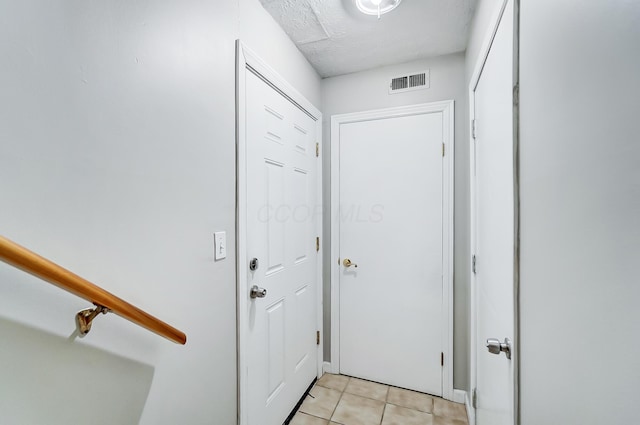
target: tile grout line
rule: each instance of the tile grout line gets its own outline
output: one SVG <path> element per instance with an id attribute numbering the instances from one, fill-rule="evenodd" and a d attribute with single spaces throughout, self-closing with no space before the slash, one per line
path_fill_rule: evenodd
<path id="1" fill-rule="evenodd" d="M 341 392 L 340 396 L 332 412 L 328 421 L 328 425 L 329 425 L 333 422 L 333 417 L 337 408 L 341 401 L 349 382 L 351 379 L 350 377 L 347 381 L 347 384 L 346 384 Z"/>
<path id="2" fill-rule="evenodd" d="M 344 395 L 344 390 L 342 390 L 339 398 L 337 403 L 332 412 L 329 419 L 326 419 L 319 416 L 317 416 L 313 414 L 303 412 L 298 409 L 297 413 L 299 412 L 306 415 L 316 418 L 329 421 L 327 423 L 327 425 L 328 425 L 332 422 L 332 418 L 337 408 L 337 406 L 342 398 L 343 393 Z M 325 389 L 338 391 L 334 388 L 330 388 L 319 384 L 319 380 L 314 384 L 314 388 L 318 386 L 323 388 Z M 308 397 L 310 395 L 311 395 L 309 391 Z M 312 396 L 314 399 L 316 398 Z M 344 424 L 339 424 L 342 425 Z"/>
<path id="3" fill-rule="evenodd" d="M 380 420 L 379 425 L 382 425 L 382 423 L 384 419 L 384 417 L 386 410 L 387 404 L 385 399 L 385 405 L 384 403 L 382 414 Z"/>
<path id="4" fill-rule="evenodd" d="M 383 423 L 386 410 L 386 408 L 388 404 L 387 400 L 388 400 L 390 389 L 392 387 L 388 386 L 387 386 L 386 390 L 386 394 L 385 396 L 383 409 L 379 425 L 383 425 L 381 424 Z"/>

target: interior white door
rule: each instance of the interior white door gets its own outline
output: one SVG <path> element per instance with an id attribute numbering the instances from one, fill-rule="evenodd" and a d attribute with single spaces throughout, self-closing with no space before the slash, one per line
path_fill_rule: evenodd
<path id="1" fill-rule="evenodd" d="M 491 354 L 486 347 L 488 339 L 497 339 L 504 343 L 506 337 L 510 342 L 513 351 L 514 331 L 514 170 L 513 133 L 513 2 L 509 1 L 500 21 L 499 26 L 475 90 L 475 219 L 475 240 L 476 272 L 474 280 L 476 305 L 476 364 L 477 384 L 476 424 L 481 425 L 512 425 L 514 421 L 514 359 L 508 359 L 506 353 Z"/>
<path id="2" fill-rule="evenodd" d="M 339 139 L 339 187 L 340 317 L 339 321 L 340 373 L 437 395 L 443 393 L 441 360 L 443 329 L 442 325 L 443 281 L 443 113 L 436 112 L 341 124 Z"/>
<path id="3" fill-rule="evenodd" d="M 249 297 L 247 316 L 249 325 L 247 363 L 248 425 L 281 425 L 317 375 L 316 321 L 317 317 L 317 260 L 316 243 L 318 212 L 316 208 L 317 202 L 318 162 L 315 151 L 316 133 L 316 121 L 251 72 L 246 72 L 246 83 L 247 247 L 248 259 L 257 258 L 257 270 L 246 269 L 248 285 L 266 289 L 266 296 L 251 298 L 249 292 L 243 296 Z"/>

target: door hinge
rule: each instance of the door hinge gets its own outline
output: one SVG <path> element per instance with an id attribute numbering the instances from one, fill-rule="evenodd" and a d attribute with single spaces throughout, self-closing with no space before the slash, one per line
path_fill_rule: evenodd
<path id="1" fill-rule="evenodd" d="M 316 251 L 319 252 L 320 248 L 320 237 L 316 237 Z"/>
<path id="2" fill-rule="evenodd" d="M 471 400 L 471 404 L 474 409 L 477 408 L 477 388 L 474 388 L 472 391 Z"/>
<path id="3" fill-rule="evenodd" d="M 476 139 L 476 121 L 474 118 L 471 122 L 472 138 L 475 139 Z"/>
<path id="4" fill-rule="evenodd" d="M 514 106 L 518 106 L 519 104 L 519 84 L 516 84 L 513 88 L 513 104 Z"/>
<path id="5" fill-rule="evenodd" d="M 474 254 L 472 257 L 472 271 L 475 275 L 476 273 L 476 257 Z"/>
<path id="6" fill-rule="evenodd" d="M 320 345 L 320 331 L 317 331 L 316 334 L 316 344 L 319 345 Z"/>
<path id="7" fill-rule="evenodd" d="M 441 366 L 444 366 L 444 354 L 445 353 L 441 352 Z"/>
<path id="8" fill-rule="evenodd" d="M 444 158 L 445 154 L 445 145 L 446 144 L 442 143 L 442 155 Z"/>
<path id="9" fill-rule="evenodd" d="M 316 146 L 316 157 L 319 157 L 319 144 L 317 141 Z"/>

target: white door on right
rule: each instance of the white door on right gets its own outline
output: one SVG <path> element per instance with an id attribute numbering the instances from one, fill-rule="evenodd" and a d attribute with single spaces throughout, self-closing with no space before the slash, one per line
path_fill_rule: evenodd
<path id="1" fill-rule="evenodd" d="M 474 177 L 475 272 L 473 281 L 475 297 L 476 425 L 514 425 L 514 417 L 514 343 L 514 206 L 513 91 L 513 50 L 514 46 L 513 15 L 513 1 L 508 1 L 504 11 L 474 92 L 475 122 L 475 173 Z"/>

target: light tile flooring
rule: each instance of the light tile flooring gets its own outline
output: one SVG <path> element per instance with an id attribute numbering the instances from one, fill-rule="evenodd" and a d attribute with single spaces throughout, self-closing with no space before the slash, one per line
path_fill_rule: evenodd
<path id="1" fill-rule="evenodd" d="M 339 375 L 325 374 L 313 387 L 289 425 L 468 425 L 465 405 L 450 402 L 437 397 L 350 377 Z"/>

